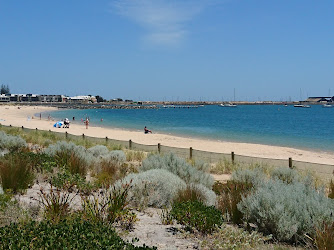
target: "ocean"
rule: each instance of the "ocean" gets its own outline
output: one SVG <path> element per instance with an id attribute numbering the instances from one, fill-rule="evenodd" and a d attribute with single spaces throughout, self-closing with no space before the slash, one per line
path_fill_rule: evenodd
<path id="1" fill-rule="evenodd" d="M 292 106 L 264 105 L 240 105 L 236 107 L 220 107 L 216 105 L 207 105 L 202 107 L 186 109 L 181 108 L 157 109 L 88 109 L 80 110 L 76 109 L 60 110 L 50 113 L 53 118 L 60 119 L 69 118 L 71 122 L 73 117 L 75 117 L 75 122 L 79 123 L 88 116 L 90 120 L 90 125 L 96 126 L 117 128 L 140 131 L 146 126 L 155 133 L 161 133 L 174 135 L 223 141 L 241 142 L 281 146 L 322 151 L 334 152 L 334 108 L 324 108 L 320 105 L 314 105 L 309 108 L 297 108 Z"/>

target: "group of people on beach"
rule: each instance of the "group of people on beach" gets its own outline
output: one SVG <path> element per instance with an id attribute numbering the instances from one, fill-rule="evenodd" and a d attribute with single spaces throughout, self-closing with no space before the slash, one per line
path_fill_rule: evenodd
<path id="1" fill-rule="evenodd" d="M 61 128 L 61 127 L 65 128 L 69 128 L 70 124 L 70 122 L 68 118 L 65 118 L 63 121 L 63 125 L 61 122 L 57 122 L 54 126 L 55 127 Z M 82 121 L 85 125 L 87 130 L 89 125 L 90 120 L 89 117 L 86 117 L 86 119 L 81 119 L 81 123 Z M 145 134 L 152 133 L 151 129 L 150 131 L 146 126 L 144 128 L 144 132 Z M 48 120 L 52 119 L 51 118 L 50 114 L 48 117 Z M 72 117 L 73 121 L 75 121 L 75 117 Z M 101 123 L 103 121 L 102 117 L 101 119 Z M 41 120 L 41 115 L 40 118 Z"/>

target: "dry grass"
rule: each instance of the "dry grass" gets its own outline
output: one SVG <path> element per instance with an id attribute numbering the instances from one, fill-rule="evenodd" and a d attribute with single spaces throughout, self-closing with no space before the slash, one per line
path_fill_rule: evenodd
<path id="1" fill-rule="evenodd" d="M 129 161 L 137 161 L 141 162 L 142 161 L 147 157 L 147 153 L 142 151 L 126 150 L 125 152 L 126 156 L 126 160 Z"/>

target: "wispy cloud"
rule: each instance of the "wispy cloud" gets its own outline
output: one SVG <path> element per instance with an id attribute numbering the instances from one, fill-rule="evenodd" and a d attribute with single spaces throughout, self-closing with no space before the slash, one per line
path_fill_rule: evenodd
<path id="1" fill-rule="evenodd" d="M 186 24 L 193 19 L 207 7 L 212 2 L 209 0 L 116 0 L 112 2 L 112 8 L 119 14 L 126 17 L 140 25 L 146 29 L 147 33 L 144 38 L 151 43 L 163 45 L 174 45 L 179 43 L 186 35 L 189 31 Z"/>

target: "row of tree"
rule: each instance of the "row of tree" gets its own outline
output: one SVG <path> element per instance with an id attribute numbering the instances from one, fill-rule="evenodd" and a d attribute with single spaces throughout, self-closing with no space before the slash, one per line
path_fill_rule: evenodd
<path id="1" fill-rule="evenodd" d="M 0 90 L 0 94 L 10 94 L 10 90 L 8 85 L 6 85 L 2 84 Z"/>

